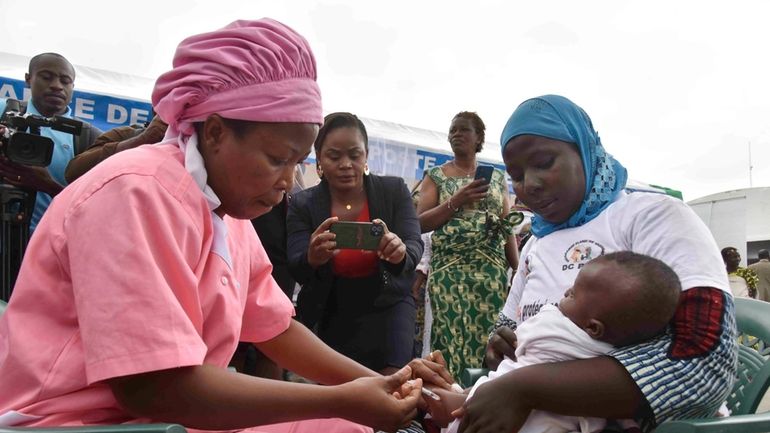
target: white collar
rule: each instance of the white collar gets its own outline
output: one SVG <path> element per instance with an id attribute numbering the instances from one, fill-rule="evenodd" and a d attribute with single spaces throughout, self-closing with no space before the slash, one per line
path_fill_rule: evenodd
<path id="1" fill-rule="evenodd" d="M 222 205 L 220 200 L 215 193 L 207 183 L 207 173 L 203 158 L 198 148 L 198 140 L 197 133 L 193 130 L 190 136 L 180 133 L 176 137 L 175 141 L 184 154 L 184 164 L 185 168 L 203 194 L 208 204 L 209 209 L 211 213 L 213 225 L 213 239 L 211 251 L 221 257 L 228 265 L 232 270 L 232 262 L 227 243 L 227 227 L 222 218 L 213 211 Z M 172 137 L 166 136 L 163 141 L 171 141 Z"/>

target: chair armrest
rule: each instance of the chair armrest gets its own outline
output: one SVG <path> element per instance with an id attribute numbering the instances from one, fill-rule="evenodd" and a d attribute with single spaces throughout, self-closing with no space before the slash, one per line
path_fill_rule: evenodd
<path id="1" fill-rule="evenodd" d="M 467 368 L 461 372 L 460 382 L 464 389 L 473 386 L 478 379 L 488 374 L 489 370 L 485 368 Z"/>
<path id="2" fill-rule="evenodd" d="M 666 422 L 657 427 L 653 433 L 747 433 L 770 432 L 770 412 L 757 414 L 739 415 L 720 418 L 682 420 Z"/>
<path id="3" fill-rule="evenodd" d="M 187 431 L 183 426 L 176 424 L 117 424 L 115 425 L 81 426 L 75 427 L 0 427 L 0 433 L 187 433 Z"/>

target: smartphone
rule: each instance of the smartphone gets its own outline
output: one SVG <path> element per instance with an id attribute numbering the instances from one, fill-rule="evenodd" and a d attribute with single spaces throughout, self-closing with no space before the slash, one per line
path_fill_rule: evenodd
<path id="1" fill-rule="evenodd" d="M 484 179 L 484 183 L 487 184 L 491 183 L 491 179 L 494 168 L 493 166 L 485 165 L 479 165 L 476 170 L 474 180 L 480 179 Z"/>
<path id="2" fill-rule="evenodd" d="M 355 249 L 376 251 L 379 246 L 380 240 L 384 233 L 384 227 L 380 224 L 368 222 L 337 221 L 330 226 L 330 232 L 335 233 L 336 248 L 341 249 Z"/>

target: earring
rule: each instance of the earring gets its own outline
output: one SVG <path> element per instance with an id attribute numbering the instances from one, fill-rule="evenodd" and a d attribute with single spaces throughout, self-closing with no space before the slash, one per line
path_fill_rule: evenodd
<path id="1" fill-rule="evenodd" d="M 368 163 L 366 163 L 364 169 L 364 173 L 365 175 L 369 175 L 370 173 L 368 165 Z"/>

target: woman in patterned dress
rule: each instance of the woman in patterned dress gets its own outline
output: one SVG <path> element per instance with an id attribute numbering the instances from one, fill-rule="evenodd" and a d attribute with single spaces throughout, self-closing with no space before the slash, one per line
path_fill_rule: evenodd
<path id="1" fill-rule="evenodd" d="M 504 303 L 508 292 L 507 271 L 509 266 L 516 270 L 518 255 L 512 228 L 522 218 L 520 213 L 509 214 L 509 201 L 507 183 L 502 170 L 494 169 L 489 185 L 483 179 L 473 180 L 478 164 L 475 156 L 483 148 L 485 127 L 479 116 L 472 112 L 460 112 L 453 118 L 448 136 L 455 158 L 443 165 L 430 168 L 421 186 L 418 213 L 423 232 L 433 231 L 431 266 L 428 287 L 434 319 L 432 327 L 431 347 L 443 351 L 450 372 L 456 377 L 464 368 L 481 366 L 488 335 L 495 321 L 495 313 Z"/>

